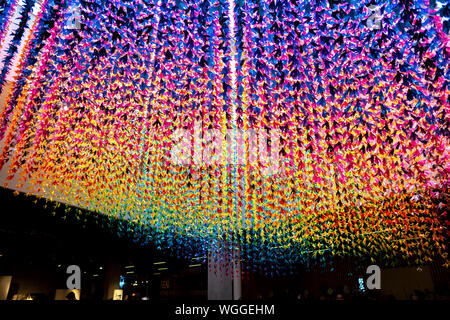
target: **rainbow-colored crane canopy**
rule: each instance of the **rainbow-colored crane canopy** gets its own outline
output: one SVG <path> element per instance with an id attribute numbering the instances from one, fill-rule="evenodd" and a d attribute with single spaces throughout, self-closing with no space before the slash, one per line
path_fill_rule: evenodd
<path id="1" fill-rule="evenodd" d="M 439 256 L 447 262 L 448 221 L 447 214 L 450 165 L 449 4 L 441 1 L 381 0 L 336 1 L 270 0 L 78 0 L 6 0 L 0 6 L 0 79 L 3 103 L 0 116 L 1 162 L 7 186 L 110 216 L 111 220 L 126 219 L 137 227 L 121 232 L 135 232 L 181 256 L 201 255 L 223 245 L 237 249 L 248 266 L 269 263 L 271 270 L 333 256 L 365 257 L 375 262 L 425 264 Z"/>

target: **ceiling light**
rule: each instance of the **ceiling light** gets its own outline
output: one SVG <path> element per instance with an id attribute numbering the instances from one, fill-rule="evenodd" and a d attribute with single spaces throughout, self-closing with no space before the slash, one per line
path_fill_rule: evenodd
<path id="1" fill-rule="evenodd" d="M 192 260 L 199 260 L 207 258 L 205 257 L 196 257 L 192 258 Z"/>

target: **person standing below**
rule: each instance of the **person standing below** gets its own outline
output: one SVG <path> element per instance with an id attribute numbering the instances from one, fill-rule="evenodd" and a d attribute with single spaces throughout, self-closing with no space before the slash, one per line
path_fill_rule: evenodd
<path id="1" fill-rule="evenodd" d="M 70 292 L 66 295 L 66 299 L 70 301 L 75 301 L 77 300 L 74 292 L 72 291 Z"/>

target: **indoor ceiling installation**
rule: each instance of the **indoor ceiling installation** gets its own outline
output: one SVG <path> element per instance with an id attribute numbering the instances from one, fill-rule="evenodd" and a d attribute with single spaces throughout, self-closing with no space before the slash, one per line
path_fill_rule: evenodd
<path id="1" fill-rule="evenodd" d="M 7 171 L 5 186 L 106 215 L 113 221 L 124 218 L 136 226 L 118 231 L 141 233 L 157 245 L 182 257 L 216 255 L 219 260 L 229 252 L 238 254 L 248 269 L 272 273 L 294 271 L 297 264 L 328 264 L 335 256 L 365 259 L 371 263 L 424 265 L 438 257 L 447 263 L 448 219 L 446 215 L 450 171 L 449 122 L 450 101 L 449 72 L 449 4 L 441 1 L 377 1 L 229 0 L 225 1 L 133 0 L 51 1 L 9 0 L 0 2 L 0 82 L 5 100 L 0 113 L 1 167 Z"/>

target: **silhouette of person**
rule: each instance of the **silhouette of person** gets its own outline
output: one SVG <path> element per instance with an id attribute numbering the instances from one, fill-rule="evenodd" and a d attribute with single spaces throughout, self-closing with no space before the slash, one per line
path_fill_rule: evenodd
<path id="1" fill-rule="evenodd" d="M 72 301 L 73 301 L 77 300 L 74 292 L 72 291 L 70 292 L 66 295 L 66 299 Z"/>

